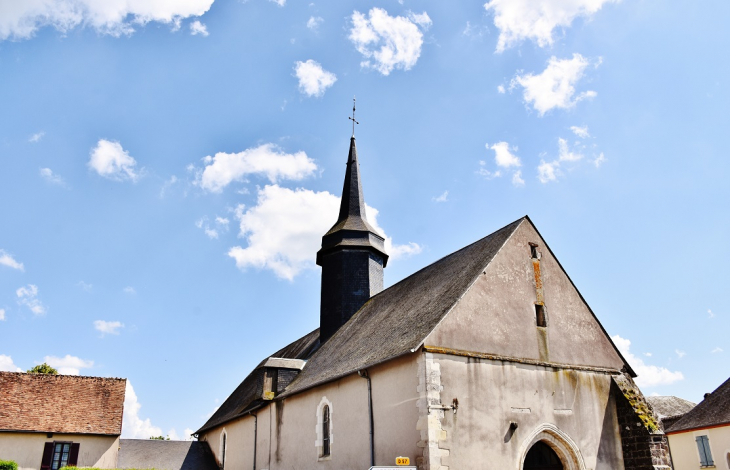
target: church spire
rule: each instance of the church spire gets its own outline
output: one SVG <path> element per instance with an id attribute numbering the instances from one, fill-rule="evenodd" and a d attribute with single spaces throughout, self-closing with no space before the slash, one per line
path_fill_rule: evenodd
<path id="1" fill-rule="evenodd" d="M 385 252 L 384 239 L 367 221 L 355 139 L 354 134 L 350 140 L 350 145 L 338 219 L 322 239 L 322 248 L 318 251 L 316 261 L 322 268 L 321 302 L 320 313 L 320 342 L 324 344 L 370 297 L 383 290 L 383 268 L 387 265 L 388 256 Z M 355 124 L 353 107 L 353 129 Z"/>

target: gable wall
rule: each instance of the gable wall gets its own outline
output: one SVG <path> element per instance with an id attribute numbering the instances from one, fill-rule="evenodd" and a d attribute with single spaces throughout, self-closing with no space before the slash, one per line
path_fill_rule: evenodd
<path id="1" fill-rule="evenodd" d="M 700 460 L 696 438 L 700 436 L 708 436 L 712 457 L 715 465 L 718 470 L 723 470 L 730 469 L 730 425 L 675 433 L 668 435 L 669 445 L 675 470 L 694 470 L 700 468 Z"/>
<path id="2" fill-rule="evenodd" d="M 530 222 L 523 221 L 483 273 L 451 311 L 425 340 L 424 345 L 548 362 L 620 369 L 624 363 L 579 295 Z M 536 283 L 529 242 L 538 243 L 544 300 L 548 318 L 548 328 L 537 329 L 535 317 Z"/>
<path id="3" fill-rule="evenodd" d="M 41 465 L 45 442 L 61 441 L 79 443 L 78 466 L 105 468 L 111 469 L 116 467 L 119 444 L 119 436 L 86 435 L 82 434 L 64 434 L 54 433 L 50 439 L 45 433 L 9 432 L 0 432 L 0 460 L 12 460 L 16 462 L 19 470 L 38 470 Z"/>
<path id="4" fill-rule="evenodd" d="M 367 381 L 356 374 L 313 388 L 258 410 L 257 469 L 314 469 L 331 470 L 347 468 L 370 468 L 370 456 Z M 418 418 L 417 401 L 418 397 L 417 354 L 411 354 L 368 369 L 372 383 L 376 460 L 376 465 L 393 465 L 397 456 L 408 456 L 413 463 L 421 451 L 417 445 L 421 437 L 416 425 Z M 253 469 L 253 417 L 246 416 L 226 424 L 228 448 L 226 455 L 226 469 Z M 319 451 L 315 444 L 317 437 L 317 410 L 324 396 L 331 405 L 332 433 L 331 455 L 329 459 L 319 460 Z M 207 441 L 220 464 L 220 431 L 222 426 L 201 435 L 200 439 Z"/>
<path id="5" fill-rule="evenodd" d="M 521 459 L 530 447 L 530 438 L 539 427 L 545 425 L 553 426 L 574 441 L 587 469 L 616 470 L 624 469 L 614 397 L 611 391 L 611 375 L 597 372 L 559 369 L 534 365 L 439 354 L 432 354 L 433 361 L 439 365 L 441 390 L 440 403 L 451 404 L 454 398 L 458 399 L 459 407 L 455 415 L 450 409 L 441 414 L 440 425 L 445 434 L 440 444 L 446 451 L 440 461 L 441 468 L 465 470 L 472 469 L 492 468 L 519 470 Z M 510 432 L 510 422 L 516 422 L 518 427 Z"/>

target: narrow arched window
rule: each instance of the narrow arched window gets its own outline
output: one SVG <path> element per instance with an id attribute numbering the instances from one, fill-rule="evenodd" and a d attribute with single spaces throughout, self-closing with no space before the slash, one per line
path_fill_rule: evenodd
<path id="1" fill-rule="evenodd" d="M 227 434 L 225 432 L 222 437 L 222 451 L 221 462 L 222 460 L 221 467 L 223 469 L 225 469 L 226 449 Z"/>
<path id="2" fill-rule="evenodd" d="M 328 405 L 325 405 L 323 409 L 322 430 L 323 444 L 322 451 L 322 455 L 326 456 L 330 455 L 330 410 Z"/>

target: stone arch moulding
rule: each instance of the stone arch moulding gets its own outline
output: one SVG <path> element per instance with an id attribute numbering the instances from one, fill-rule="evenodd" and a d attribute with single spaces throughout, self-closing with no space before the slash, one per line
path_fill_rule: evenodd
<path id="1" fill-rule="evenodd" d="M 536 428 L 532 432 L 523 442 L 520 448 L 520 459 L 518 465 L 517 470 L 522 470 L 524 465 L 526 454 L 535 443 L 542 441 L 549 445 L 559 456 L 564 466 L 565 470 L 586 470 L 586 468 L 581 452 L 573 440 L 565 433 L 556 426 L 549 423 L 543 423 Z"/>
<path id="2" fill-rule="evenodd" d="M 322 433 L 323 411 L 325 406 L 329 406 L 330 420 L 329 424 L 330 442 L 330 446 L 332 446 L 334 440 L 333 438 L 334 434 L 333 429 L 333 409 L 332 402 L 325 396 L 323 396 L 318 405 L 316 411 L 316 424 L 315 429 L 316 435 L 315 446 L 317 449 L 318 458 L 322 459 L 323 440 L 324 437 Z"/>

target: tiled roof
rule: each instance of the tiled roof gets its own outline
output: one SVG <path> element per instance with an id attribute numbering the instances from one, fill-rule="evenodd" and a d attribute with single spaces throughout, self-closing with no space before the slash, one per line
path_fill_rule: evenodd
<path id="1" fill-rule="evenodd" d="M 122 417 L 126 383 L 126 379 L 57 375 L 33 374 L 10 372 L 0 372 L 0 430 L 42 432 L 121 435 Z"/>
<path id="2" fill-rule="evenodd" d="M 721 385 L 701 402 L 672 425 L 666 432 L 672 433 L 726 424 L 730 427 L 730 378 Z"/>
<path id="3" fill-rule="evenodd" d="M 659 418 L 663 420 L 668 417 L 672 417 L 684 415 L 686 413 L 696 406 L 696 404 L 675 396 L 650 396 L 645 397 Z"/>
<path id="4" fill-rule="evenodd" d="M 174 441 L 131 439 L 119 439 L 118 469 L 127 469 L 153 468 L 157 470 L 220 470 L 207 442 L 197 441 Z"/>

